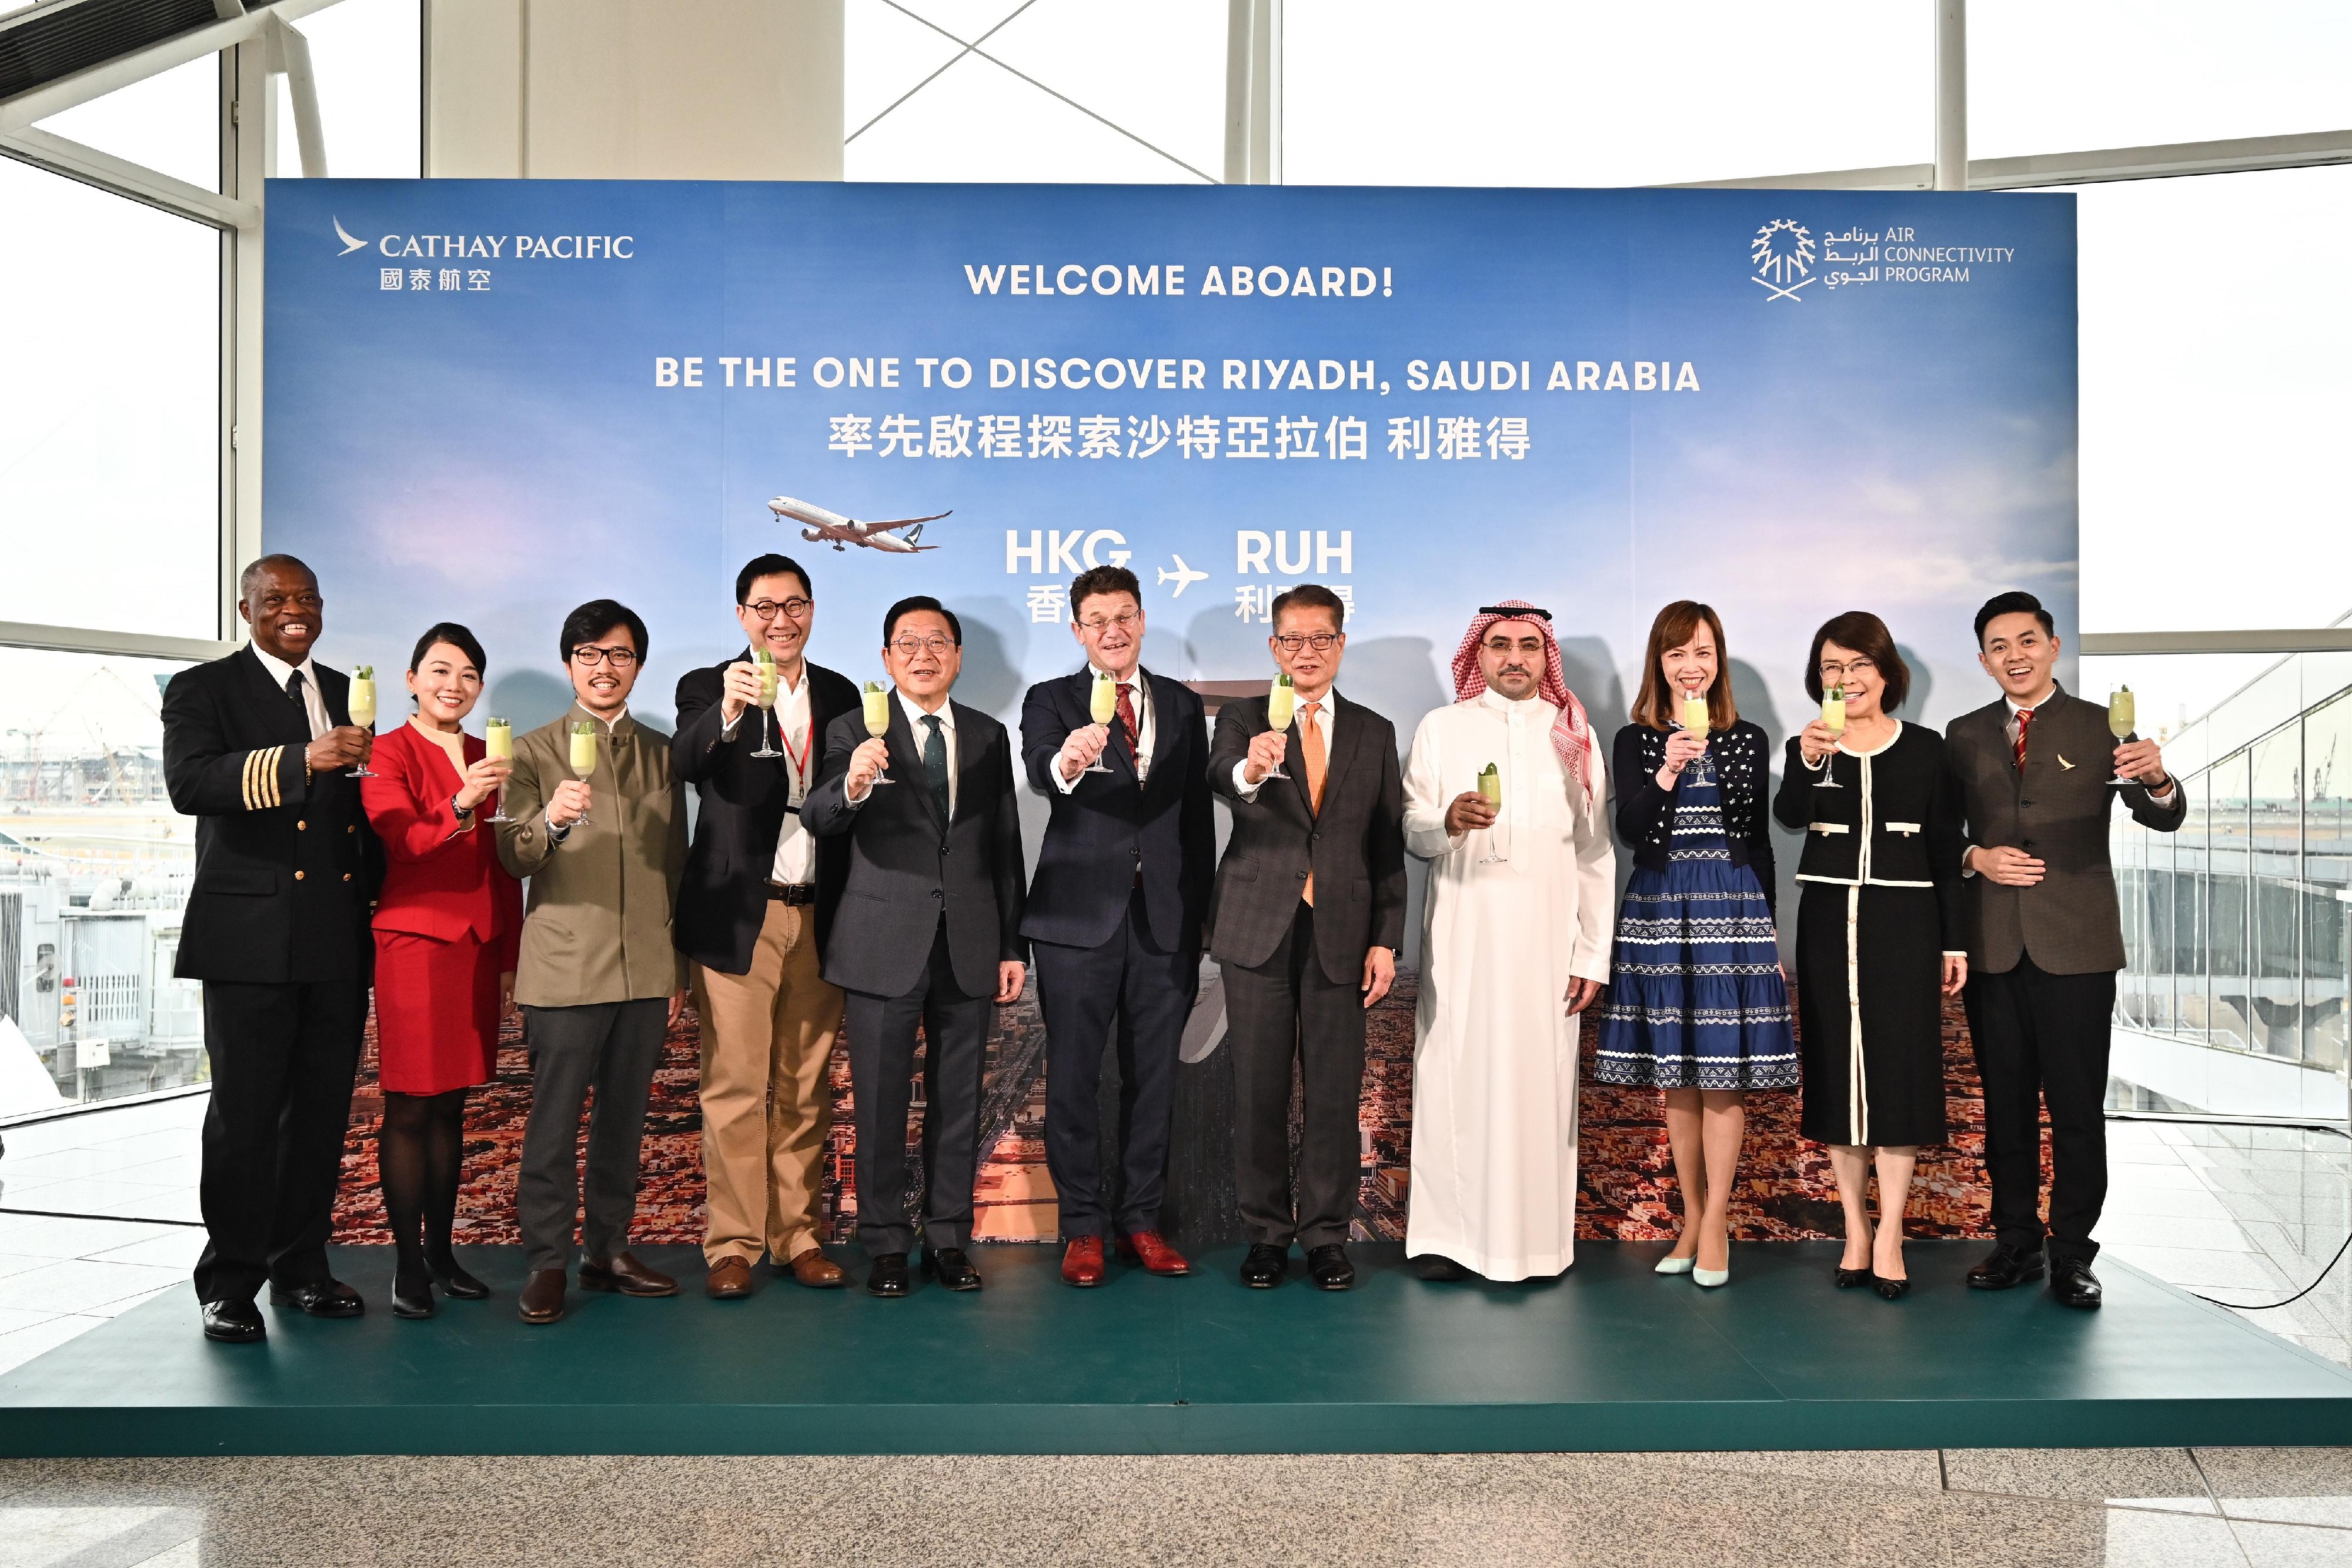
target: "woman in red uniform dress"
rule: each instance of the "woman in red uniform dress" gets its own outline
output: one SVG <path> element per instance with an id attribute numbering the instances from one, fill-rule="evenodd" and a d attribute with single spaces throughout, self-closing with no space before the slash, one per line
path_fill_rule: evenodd
<path id="1" fill-rule="evenodd" d="M 520 885 L 499 864 L 491 817 L 511 763 L 487 758 L 484 742 L 459 727 L 481 695 L 485 659 L 479 642 L 461 624 L 445 622 L 429 629 L 416 644 L 405 680 L 418 710 L 404 727 L 377 738 L 371 760 L 376 777 L 362 779 L 363 807 L 387 854 L 387 871 L 373 922 L 376 949 L 374 986 L 383 1114 L 378 1147 L 382 1186 L 398 1251 L 393 1312 L 410 1318 L 433 1315 L 435 1282 L 452 1297 L 481 1300 L 488 1290 L 457 1264 L 450 1247 L 462 1159 L 462 1120 L 468 1089 L 492 1080 L 499 1023 L 510 1008 L 521 922 Z"/>

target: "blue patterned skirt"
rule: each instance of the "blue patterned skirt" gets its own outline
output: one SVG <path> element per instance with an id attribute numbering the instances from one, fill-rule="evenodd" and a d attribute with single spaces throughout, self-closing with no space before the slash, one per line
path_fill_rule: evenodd
<path id="1" fill-rule="evenodd" d="M 1780 969 L 1773 922 L 1755 873 L 1714 847 L 1687 849 L 1679 841 L 1664 871 L 1637 867 L 1622 904 L 1613 953 L 1610 992 L 1601 1018 L 1595 1077 L 1612 1084 L 1725 1091 L 1794 1088 L 1801 1081 L 1788 993 Z"/>

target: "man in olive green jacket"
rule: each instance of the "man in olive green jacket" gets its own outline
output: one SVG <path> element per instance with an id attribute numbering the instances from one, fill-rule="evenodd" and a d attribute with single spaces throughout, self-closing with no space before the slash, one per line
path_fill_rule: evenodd
<path id="1" fill-rule="evenodd" d="M 626 707 L 648 640 L 643 621 L 624 605 L 600 599 L 567 617 L 560 644 L 576 697 L 564 717 L 520 737 L 504 798 L 499 852 L 509 872 L 530 882 L 515 990 L 532 1063 L 533 1094 L 519 1169 L 518 1215 L 530 1274 L 520 1303 L 524 1322 L 550 1323 L 562 1315 L 575 1218 L 581 1218 L 581 1288 L 644 1296 L 674 1294 L 676 1281 L 636 1260 L 625 1249 L 635 1207 L 640 1145 L 650 1083 L 683 998 L 683 976 L 671 936 L 671 914 L 688 845 L 683 789 L 670 773 L 670 737 L 631 717 Z M 583 1218 L 577 1143 L 583 1103 L 593 1087 Z M 574 767 L 574 734 L 585 726 L 581 759 L 593 767 Z"/>

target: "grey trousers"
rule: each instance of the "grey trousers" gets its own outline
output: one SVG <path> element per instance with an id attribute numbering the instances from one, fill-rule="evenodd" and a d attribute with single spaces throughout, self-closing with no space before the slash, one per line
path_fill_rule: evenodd
<path id="1" fill-rule="evenodd" d="M 581 1212 L 583 1181 L 576 1150 L 582 1109 L 591 1089 L 595 1092 L 587 1141 L 584 1209 L 579 1236 L 587 1258 L 602 1261 L 625 1249 L 635 1209 L 641 1143 L 651 1079 L 662 1054 L 668 1001 L 656 998 L 617 1003 L 523 1008 L 525 1041 L 531 1060 L 533 1092 L 522 1145 L 518 1187 L 519 1228 L 531 1270 L 567 1269 L 572 1260 L 574 1219 Z"/>
<path id="2" fill-rule="evenodd" d="M 1357 1206 L 1361 1171 L 1359 1119 L 1366 1048 L 1365 1008 L 1354 978 L 1331 982 L 1317 956 L 1313 908 L 1301 902 L 1288 931 L 1265 963 L 1254 968 L 1227 965 L 1223 970 L 1234 1074 L 1236 1196 L 1247 1239 L 1253 1242 L 1311 1248 L 1347 1241 Z M 1303 1124 L 1294 1202 L 1288 1133 L 1295 1063 L 1297 1071 Z"/>
<path id="3" fill-rule="evenodd" d="M 916 1233 L 908 1213 L 906 1140 L 918 1023 L 925 1035 L 925 1099 L 921 1144 L 925 1179 L 922 1237 L 927 1250 L 971 1246 L 985 1047 L 993 998 L 970 998 L 956 983 L 943 925 L 937 930 L 925 977 L 907 995 L 887 998 L 854 991 L 847 993 L 848 1049 L 857 1133 L 855 1155 L 859 1244 L 872 1255 L 909 1252 Z"/>

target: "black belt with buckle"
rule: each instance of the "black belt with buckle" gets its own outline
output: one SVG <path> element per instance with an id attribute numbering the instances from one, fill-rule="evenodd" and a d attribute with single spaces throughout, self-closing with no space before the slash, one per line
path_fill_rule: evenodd
<path id="1" fill-rule="evenodd" d="M 789 906 L 813 906 L 817 897 L 817 890 L 814 883 L 781 884 L 768 883 L 767 894 L 769 900 L 782 903 Z"/>

